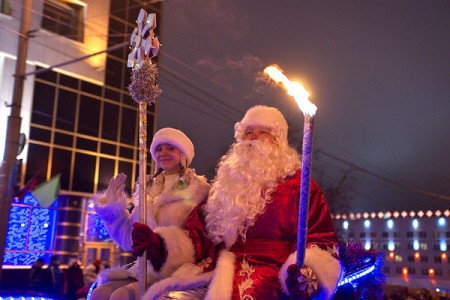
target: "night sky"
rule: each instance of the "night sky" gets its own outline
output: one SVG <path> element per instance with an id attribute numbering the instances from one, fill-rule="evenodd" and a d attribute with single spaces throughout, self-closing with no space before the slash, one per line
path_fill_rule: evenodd
<path id="1" fill-rule="evenodd" d="M 258 74 L 269 64 L 278 64 L 290 79 L 301 82 L 311 94 L 311 100 L 319 107 L 315 120 L 313 174 L 321 186 L 327 187 L 339 185 L 345 175 L 345 197 L 354 212 L 373 211 L 448 209 L 450 204 L 450 0 L 418 1 L 414 0 L 376 1 L 293 1 L 243 0 L 185 1 L 165 0 L 159 32 L 162 45 L 159 60 L 163 93 L 159 101 L 157 127 L 173 127 L 184 130 L 194 143 L 197 154 L 191 166 L 212 180 L 217 162 L 233 141 L 233 125 L 241 119 L 248 108 L 257 104 L 274 106 L 282 111 L 289 123 L 292 143 L 302 143 L 303 116 L 295 102 L 282 88 L 273 86 L 261 80 Z"/>

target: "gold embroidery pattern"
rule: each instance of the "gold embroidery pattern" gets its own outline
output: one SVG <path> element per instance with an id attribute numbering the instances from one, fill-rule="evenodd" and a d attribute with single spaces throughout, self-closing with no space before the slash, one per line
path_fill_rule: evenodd
<path id="1" fill-rule="evenodd" d="M 331 246 L 331 248 L 327 246 L 327 250 L 333 257 L 338 258 L 339 258 L 339 251 L 337 246 L 335 245 L 334 244 L 332 248 Z"/>
<path id="2" fill-rule="evenodd" d="M 311 268 L 305 266 L 299 270 L 300 274 L 299 279 L 299 290 L 306 294 L 310 298 L 316 294 L 318 290 L 318 280 Z"/>
<path id="3" fill-rule="evenodd" d="M 337 246 L 333 244 L 333 245 L 331 248 L 328 244 L 327 246 L 327 250 L 323 249 L 316 244 L 314 243 L 312 243 L 308 245 L 307 248 L 314 248 L 321 249 L 328 252 L 329 253 L 334 257 L 337 258 L 339 258 L 339 251 Z"/>
<path id="4" fill-rule="evenodd" d="M 238 273 L 239 276 L 243 278 L 240 284 L 238 284 L 239 291 L 240 295 L 240 299 L 245 300 L 254 300 L 254 297 L 244 293 L 250 288 L 254 288 L 253 284 L 255 280 L 251 279 L 251 275 L 255 272 L 255 268 L 251 266 L 248 262 L 245 257 L 244 257 L 241 263 L 241 269 Z"/>
<path id="5" fill-rule="evenodd" d="M 204 271 L 204 270 L 208 268 L 212 263 L 212 258 L 208 257 L 206 258 L 200 262 L 199 261 L 198 265 L 202 270 L 203 273 Z"/>

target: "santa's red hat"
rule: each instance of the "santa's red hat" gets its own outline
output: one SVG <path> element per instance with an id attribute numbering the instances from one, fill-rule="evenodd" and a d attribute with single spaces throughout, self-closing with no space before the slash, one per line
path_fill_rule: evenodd
<path id="1" fill-rule="evenodd" d="M 163 128 L 158 131 L 153 137 L 152 142 L 150 146 L 150 151 L 153 159 L 155 160 L 155 155 L 157 146 L 161 144 L 169 144 L 175 146 L 183 155 L 186 158 L 187 166 L 191 163 L 195 155 L 193 143 L 191 141 L 183 132 L 177 129 L 166 127 L 168 128 Z"/>
<path id="2" fill-rule="evenodd" d="M 241 121 L 235 124 L 235 137 L 238 141 L 243 140 L 245 131 L 247 127 L 252 126 L 257 126 L 262 127 L 269 128 L 279 144 L 282 145 L 287 145 L 288 143 L 287 137 L 288 133 L 288 125 L 285 119 L 282 114 L 277 108 L 262 105 L 258 105 L 252 107 L 248 109 L 245 115 Z"/>

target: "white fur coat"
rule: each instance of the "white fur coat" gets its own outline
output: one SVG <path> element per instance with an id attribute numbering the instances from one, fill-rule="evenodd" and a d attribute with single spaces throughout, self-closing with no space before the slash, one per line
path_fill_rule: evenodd
<path id="1" fill-rule="evenodd" d="M 169 192 L 162 192 L 164 184 L 173 184 L 171 183 L 164 183 L 164 174 L 160 174 L 147 189 L 147 225 L 154 230 L 160 226 L 181 226 L 186 218 L 194 207 L 207 198 L 210 186 L 204 177 L 196 175 L 190 168 L 186 173 L 188 186 L 184 189 L 180 189 L 174 184 Z M 132 199 L 121 193 L 107 197 L 106 193 L 99 193 L 94 198 L 94 210 L 102 219 L 107 230 L 111 237 L 124 251 L 131 251 L 132 241 L 131 234 L 133 227 L 133 223 L 139 221 L 139 206 L 135 207 L 131 214 L 125 207 L 131 202 L 137 203 L 138 191 L 137 187 Z M 121 267 L 107 270 L 99 275 L 99 283 L 101 284 L 110 280 L 117 280 L 124 279 L 130 276 L 136 277 L 138 264 L 127 270 Z M 169 275 L 168 271 L 162 270 L 158 273 L 154 272 L 152 265 L 149 262 L 147 269 L 149 274 L 148 279 L 149 283 Z"/>

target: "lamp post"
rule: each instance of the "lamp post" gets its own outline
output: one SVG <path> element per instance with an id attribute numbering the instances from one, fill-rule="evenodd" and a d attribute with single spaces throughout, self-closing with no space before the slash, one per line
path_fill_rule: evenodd
<path id="1" fill-rule="evenodd" d="M 0 169 L 0 282 L 2 277 L 2 269 L 4 258 L 4 252 L 8 227 L 9 215 L 12 196 L 11 175 L 13 167 L 16 162 L 16 158 L 18 154 L 20 139 L 21 115 L 20 117 L 22 103 L 23 87 L 25 78 L 24 74 L 26 66 L 26 61 L 28 49 L 28 34 L 31 22 L 32 0 L 23 0 L 21 23 L 18 47 L 13 94 L 10 114 L 7 121 L 7 128 L 4 157 Z"/>

